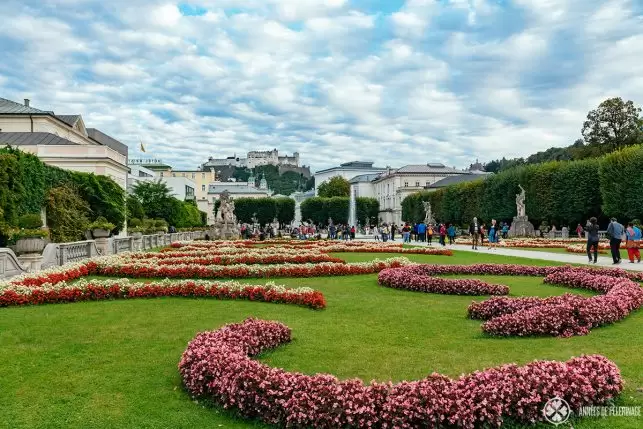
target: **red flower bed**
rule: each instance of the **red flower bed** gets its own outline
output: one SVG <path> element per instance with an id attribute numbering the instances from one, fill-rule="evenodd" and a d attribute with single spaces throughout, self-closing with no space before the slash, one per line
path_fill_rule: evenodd
<path id="1" fill-rule="evenodd" d="M 99 260 L 99 264 L 95 271 L 96 274 L 111 276 L 142 278 L 158 277 L 165 278 L 254 278 L 297 277 L 338 276 L 375 273 L 387 268 L 404 266 L 410 262 L 404 258 L 392 258 L 384 260 L 376 260 L 366 263 L 343 263 L 293 264 L 271 265 L 237 265 L 225 266 L 188 264 L 160 265 L 143 261 L 128 262 L 122 257 L 112 257 Z"/>
<path id="2" fill-rule="evenodd" d="M 329 374 L 306 375 L 269 367 L 249 357 L 291 341 L 291 330 L 281 323 L 249 319 L 242 323 L 227 325 L 218 330 L 198 334 L 188 345 L 178 366 L 184 384 L 191 395 L 213 401 L 227 408 L 234 408 L 244 417 L 257 418 L 267 423 L 291 427 L 330 428 L 415 428 L 429 425 L 465 428 L 484 427 L 499 427 L 507 418 L 523 423 L 532 423 L 543 420 L 542 409 L 547 400 L 555 396 L 565 399 L 576 412 L 583 406 L 605 404 L 621 392 L 623 383 L 618 367 L 602 355 L 575 357 L 566 362 L 536 361 L 523 366 L 511 364 L 476 372 L 453 379 L 434 373 L 421 380 L 396 384 L 372 382 L 368 386 L 358 379 L 341 381 Z"/>
<path id="3" fill-rule="evenodd" d="M 437 277 L 433 277 L 428 265 L 414 265 L 405 267 L 387 269 L 380 272 L 378 277 L 378 281 L 380 285 L 393 288 L 432 293 L 462 295 L 506 295 L 509 291 L 508 286 L 490 284 L 481 280 L 471 279 L 450 279 Z"/>
<path id="4" fill-rule="evenodd" d="M 245 300 L 299 305 L 315 309 L 322 309 L 326 307 L 325 299 L 322 293 L 308 288 L 300 288 L 294 289 L 272 284 L 260 285 L 248 285 L 235 282 L 183 281 L 166 281 L 142 283 L 132 283 L 125 279 L 117 280 L 98 280 L 82 281 L 72 284 L 62 282 L 55 285 L 48 284 L 43 286 L 33 287 L 15 286 L 0 290 L 0 307 L 11 306 L 72 302 L 92 300 L 119 299 L 170 296 L 193 297 L 205 297 L 221 299 Z"/>

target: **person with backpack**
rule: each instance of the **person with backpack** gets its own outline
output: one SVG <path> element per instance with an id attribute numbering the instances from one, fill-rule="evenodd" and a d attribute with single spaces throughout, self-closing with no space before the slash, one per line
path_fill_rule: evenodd
<path id="1" fill-rule="evenodd" d="M 630 263 L 634 263 L 635 258 L 637 263 L 641 263 L 640 249 L 639 251 L 640 242 L 642 235 L 641 231 L 633 222 L 629 222 L 626 231 L 626 245 L 628 256 Z"/>
<path id="2" fill-rule="evenodd" d="M 427 241 L 429 246 L 432 245 L 432 240 L 434 232 L 434 228 L 432 224 L 429 224 L 426 231 Z"/>

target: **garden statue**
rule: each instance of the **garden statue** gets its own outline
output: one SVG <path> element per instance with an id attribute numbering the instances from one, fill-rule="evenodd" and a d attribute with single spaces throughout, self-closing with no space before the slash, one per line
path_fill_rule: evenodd
<path id="1" fill-rule="evenodd" d="M 235 208 L 234 203 L 227 191 L 225 191 L 220 194 L 219 200 L 220 204 L 211 236 L 213 239 L 224 239 L 239 238 L 239 231 L 234 211 Z"/>
<path id="2" fill-rule="evenodd" d="M 431 224 L 435 224 L 436 222 L 432 215 L 432 211 L 431 204 L 429 201 L 424 201 L 423 204 L 425 212 L 425 216 L 424 223 L 428 225 Z"/>
<path id="3" fill-rule="evenodd" d="M 520 193 L 516 195 L 517 213 L 518 218 L 519 217 L 524 217 L 526 216 L 525 203 L 525 191 L 519 183 L 518 187 L 522 190 L 521 191 Z"/>
<path id="4" fill-rule="evenodd" d="M 533 237 L 535 234 L 535 230 L 533 224 L 527 218 L 525 205 L 526 193 L 524 188 L 519 184 L 518 186 L 521 192 L 516 194 L 517 216 L 514 217 L 509 232 L 509 237 Z"/>

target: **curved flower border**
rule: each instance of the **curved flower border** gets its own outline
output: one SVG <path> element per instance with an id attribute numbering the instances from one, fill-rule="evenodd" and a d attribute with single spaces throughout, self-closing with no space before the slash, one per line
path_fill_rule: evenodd
<path id="1" fill-rule="evenodd" d="M 198 280 L 190 280 L 172 281 L 168 279 L 154 282 L 131 282 L 127 279 L 103 280 L 81 280 L 74 283 L 60 282 L 56 284 L 49 283 L 34 287 L 11 285 L 0 291 L 0 307 L 98 300 L 172 296 L 191 297 L 204 297 L 220 299 L 245 300 L 298 305 L 316 309 L 325 309 L 326 303 L 323 293 L 306 287 L 290 288 L 270 282 L 263 285 L 255 285 L 243 284 L 235 281 L 217 282 Z"/>
<path id="2" fill-rule="evenodd" d="M 451 279 L 438 277 L 434 277 L 430 270 L 430 266 L 424 265 L 413 265 L 405 267 L 387 269 L 381 271 L 378 276 L 378 281 L 380 285 L 392 288 L 431 293 L 461 295 L 505 295 L 509 293 L 509 288 L 504 285 L 496 285 L 475 279 Z"/>
<path id="3" fill-rule="evenodd" d="M 381 271 L 379 277 L 380 285 L 401 289 L 437 293 L 468 295 L 495 294 L 508 294 L 508 287 L 467 279 L 446 279 L 433 276 L 449 274 L 508 275 L 545 276 L 544 283 L 587 289 L 605 294 L 588 298 L 571 294 L 547 298 L 525 297 L 496 297 L 480 302 L 473 302 L 468 308 L 468 317 L 487 321 L 481 326 L 484 332 L 497 336 L 519 336 L 548 335 L 566 337 L 587 334 L 592 328 L 613 323 L 626 317 L 633 311 L 643 307 L 643 288 L 635 281 L 641 281 L 641 273 L 629 273 L 624 270 L 581 268 L 567 266 L 555 267 L 541 267 L 514 265 L 475 264 L 471 265 L 413 265 Z"/>
<path id="4" fill-rule="evenodd" d="M 341 381 L 329 374 L 305 375 L 271 367 L 249 358 L 291 341 L 291 330 L 286 326 L 277 322 L 249 319 L 242 323 L 226 325 L 217 330 L 198 334 L 188 345 L 178 365 L 184 386 L 192 396 L 214 401 L 226 408 L 234 408 L 243 416 L 288 427 L 399 428 L 456 426 L 467 429 L 478 427 L 499 427 L 506 418 L 525 423 L 533 423 L 543 420 L 542 408 L 548 399 L 555 396 L 565 399 L 576 412 L 583 406 L 604 404 L 622 392 L 623 382 L 618 367 L 605 357 L 598 355 L 576 357 L 565 362 L 537 361 L 521 366 L 510 364 L 475 372 L 455 379 L 434 373 L 421 380 L 394 384 L 373 382 L 367 385 L 359 379 Z"/>

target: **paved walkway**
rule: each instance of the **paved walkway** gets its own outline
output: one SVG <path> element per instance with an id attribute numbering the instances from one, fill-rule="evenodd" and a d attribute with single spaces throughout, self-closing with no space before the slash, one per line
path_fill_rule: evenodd
<path id="1" fill-rule="evenodd" d="M 473 250 L 470 245 L 461 245 L 457 244 L 445 247 L 453 250 L 473 252 L 484 254 L 529 258 L 573 264 L 580 264 L 613 268 L 616 267 L 633 271 L 643 271 L 643 263 L 630 263 L 628 259 L 623 259 L 622 263 L 618 265 L 613 265 L 611 256 L 599 254 L 597 264 L 588 264 L 588 260 L 586 254 L 563 253 L 559 253 L 543 251 L 498 247 L 492 250 L 488 247 L 486 241 L 484 247 L 478 247 L 478 250 Z M 428 246 L 428 243 L 414 242 L 409 243 L 415 246 Z M 368 241 L 373 241 L 373 239 L 363 238 L 357 238 Z M 432 247 L 437 248 L 442 247 L 433 243 Z M 396 242 L 401 242 L 397 238 Z"/>

